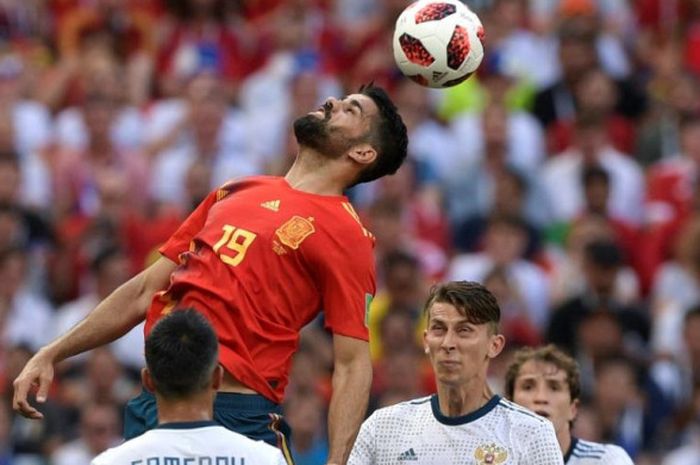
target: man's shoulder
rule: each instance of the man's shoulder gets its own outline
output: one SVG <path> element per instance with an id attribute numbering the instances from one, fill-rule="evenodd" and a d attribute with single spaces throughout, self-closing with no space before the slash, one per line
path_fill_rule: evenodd
<path id="1" fill-rule="evenodd" d="M 504 398 L 500 398 L 495 410 L 500 411 L 501 414 L 511 419 L 513 424 L 523 427 L 529 427 L 540 428 L 549 424 L 551 424 L 547 419 L 519 405 Z"/>
<path id="2" fill-rule="evenodd" d="M 424 397 L 418 398 L 402 402 L 375 410 L 370 417 L 373 421 L 385 421 L 389 419 L 413 419 L 416 413 L 422 410 L 429 409 L 432 396 L 426 396 Z"/>
<path id="3" fill-rule="evenodd" d="M 259 176 L 249 176 L 230 179 L 218 188 L 217 193 L 219 195 L 228 194 L 248 189 L 255 188 L 273 186 L 279 186 L 282 182 L 283 178 L 276 176 L 265 176 L 261 175 Z"/>
<path id="4" fill-rule="evenodd" d="M 342 235 L 347 243 L 356 245 L 359 244 L 364 244 L 369 247 L 373 247 L 375 237 L 364 225 L 360 216 L 356 211 L 351 203 L 347 199 L 339 198 L 331 202 L 324 202 L 318 211 L 319 217 L 315 223 L 322 229 L 326 231 L 332 236 Z"/>
<path id="5" fill-rule="evenodd" d="M 633 464 L 632 460 L 624 449 L 619 446 L 612 444 L 606 444 L 577 439 L 566 464 L 573 465 L 595 464 L 608 465 L 629 465 Z"/>

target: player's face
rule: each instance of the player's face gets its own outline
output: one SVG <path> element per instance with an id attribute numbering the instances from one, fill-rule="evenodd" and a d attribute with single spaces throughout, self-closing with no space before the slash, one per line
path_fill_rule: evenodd
<path id="1" fill-rule="evenodd" d="M 337 158 L 348 151 L 359 142 L 364 140 L 371 127 L 371 123 L 378 113 L 378 108 L 371 98 L 361 94 L 352 94 L 341 100 L 333 98 L 328 98 L 319 109 L 297 119 L 294 123 L 295 135 L 300 146 L 307 147 L 331 158 Z"/>
<path id="2" fill-rule="evenodd" d="M 497 355 L 503 347 L 503 337 L 493 333 L 488 324 L 473 324 L 451 304 L 436 302 L 430 308 L 427 328 L 424 334 L 424 341 L 438 384 L 453 386 L 461 386 L 477 378 L 485 378 L 489 360 Z"/>
<path id="3" fill-rule="evenodd" d="M 578 401 L 572 401 L 565 371 L 550 363 L 534 360 L 530 360 L 523 364 L 515 381 L 513 396 L 513 401 L 552 421 L 557 433 L 568 431 L 570 422 L 575 418 L 576 414 Z"/>

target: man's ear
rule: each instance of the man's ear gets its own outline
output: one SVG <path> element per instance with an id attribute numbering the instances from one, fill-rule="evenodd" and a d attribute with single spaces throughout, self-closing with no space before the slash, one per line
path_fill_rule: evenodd
<path id="1" fill-rule="evenodd" d="M 492 359 L 499 355 L 505 346 L 505 337 L 501 334 L 494 334 L 491 338 L 490 344 L 487 356 Z"/>
<path id="2" fill-rule="evenodd" d="M 141 377 L 143 386 L 147 389 L 146 390 L 152 393 L 155 393 L 155 383 L 154 383 L 151 375 L 147 368 L 142 368 L 141 373 Z"/>
<path id="3" fill-rule="evenodd" d="M 578 414 L 579 400 L 580 399 L 576 399 L 571 403 L 570 407 L 569 416 L 568 420 L 571 422 L 575 420 Z"/>
<path id="4" fill-rule="evenodd" d="M 215 368 L 212 374 L 211 386 L 214 391 L 218 391 L 223 381 L 224 371 L 223 367 L 219 363 Z"/>
<path id="5" fill-rule="evenodd" d="M 348 153 L 348 156 L 356 162 L 363 165 L 369 165 L 375 162 L 377 158 L 377 151 L 370 144 L 366 143 L 362 143 L 352 147 Z"/>

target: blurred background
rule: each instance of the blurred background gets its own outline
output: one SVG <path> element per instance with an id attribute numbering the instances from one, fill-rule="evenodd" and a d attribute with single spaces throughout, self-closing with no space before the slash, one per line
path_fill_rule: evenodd
<path id="1" fill-rule="evenodd" d="M 639 464 L 697 465 L 700 457 L 700 0 L 469 0 L 484 23 L 486 56 L 477 75 L 455 89 L 428 91 L 402 77 L 394 65 L 391 44 L 393 24 L 407 0 L 0 0 L 0 424 L 0 465 L 87 465 L 92 457 L 120 440 L 122 405 L 140 388 L 138 374 L 143 362 L 141 327 L 112 345 L 62 363 L 40 423 L 11 413 L 12 381 L 30 355 L 43 344 L 81 319 L 99 300 L 154 259 L 155 250 L 210 189 L 237 175 L 284 174 L 297 151 L 289 123 L 331 95 L 340 95 L 372 80 L 390 90 L 410 130 L 409 162 L 396 175 L 349 192 L 367 227 L 375 234 L 379 285 L 370 320 L 375 371 L 371 409 L 434 392 L 433 376 L 421 349 L 422 303 L 432 283 L 446 279 L 481 280 L 499 298 L 508 348 L 492 366 L 491 385 L 499 393 L 510 352 L 521 346 L 554 341 L 575 355 L 583 370 L 583 398 L 574 433 L 582 438 L 622 445 Z M 330 337 L 316 321 L 305 329 L 287 392 L 286 415 L 294 431 L 293 448 L 299 465 L 324 464 L 327 450 L 325 419 L 332 366 Z"/>

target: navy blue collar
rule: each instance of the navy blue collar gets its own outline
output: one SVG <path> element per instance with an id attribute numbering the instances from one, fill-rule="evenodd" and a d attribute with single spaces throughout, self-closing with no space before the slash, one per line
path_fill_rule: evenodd
<path id="1" fill-rule="evenodd" d="M 155 428 L 160 429 L 189 429 L 205 427 L 213 426 L 217 426 L 219 424 L 211 420 L 205 420 L 201 421 L 177 422 L 166 423 L 160 424 Z"/>
<path id="2" fill-rule="evenodd" d="M 564 463 L 566 464 L 571 456 L 578 442 L 578 438 L 572 436 L 571 438 L 571 442 L 569 448 L 564 456 Z"/>
<path id="3" fill-rule="evenodd" d="M 441 423 L 448 425 L 462 425 L 476 420 L 482 417 L 491 411 L 500 402 L 501 396 L 495 395 L 484 405 L 478 409 L 465 415 L 454 417 L 450 417 L 443 414 L 440 410 L 437 393 L 431 397 L 431 406 L 434 417 Z"/>

